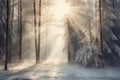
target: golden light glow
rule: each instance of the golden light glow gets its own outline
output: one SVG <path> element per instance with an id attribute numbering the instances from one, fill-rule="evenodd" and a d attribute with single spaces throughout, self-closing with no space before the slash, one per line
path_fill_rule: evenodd
<path id="1" fill-rule="evenodd" d="M 70 11 L 71 13 L 71 8 L 70 4 L 67 3 L 66 0 L 57 0 L 56 3 L 55 7 L 54 5 L 55 10 L 54 8 L 54 13 L 56 17 L 67 17 L 65 16 L 69 15 Z"/>

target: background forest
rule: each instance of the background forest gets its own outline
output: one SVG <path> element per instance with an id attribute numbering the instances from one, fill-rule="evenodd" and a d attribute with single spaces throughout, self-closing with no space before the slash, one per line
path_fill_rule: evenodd
<path id="1" fill-rule="evenodd" d="M 87 67 L 102 67 L 107 65 L 112 66 L 116 66 L 120 65 L 120 13 L 119 15 L 120 7 L 120 0 L 69 0 L 66 2 L 70 3 L 71 9 L 70 13 L 65 12 L 64 16 L 61 16 L 59 9 L 61 9 L 61 7 L 56 9 L 53 8 L 53 4 L 55 4 L 55 1 L 51 0 L 42 0 L 44 1 L 38 0 L 0 0 L 0 64 L 3 65 L 5 64 L 25 61 L 36 60 L 36 63 L 38 63 L 45 60 L 49 53 L 62 53 L 61 50 L 64 53 L 68 53 L 67 55 L 63 55 L 68 57 L 68 62 L 73 63 L 77 63 L 83 65 Z M 59 47 L 54 43 L 57 39 Z M 59 26 L 63 28 L 52 28 L 55 26 Z M 51 51 L 51 50 L 53 46 L 57 47 Z M 57 14 L 55 11 L 53 10 L 57 10 Z M 54 37 L 50 37 L 53 36 L 54 34 Z M 61 33 L 58 32 L 61 31 Z"/>

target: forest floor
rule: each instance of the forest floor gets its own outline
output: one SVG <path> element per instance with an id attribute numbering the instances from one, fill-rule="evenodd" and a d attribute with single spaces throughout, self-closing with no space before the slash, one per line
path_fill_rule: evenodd
<path id="1" fill-rule="evenodd" d="M 35 65 L 31 63 L 21 63 L 23 64 L 16 65 L 10 68 L 9 67 L 9 71 L 4 72 L 2 68 L 0 68 L 0 80 L 120 80 L 120 68 L 110 68 L 112 67 L 106 68 L 97 69 L 93 68 L 85 68 L 75 64 L 75 65 L 68 64 L 56 65 L 47 65 L 47 64 L 45 65 L 41 64 Z"/>

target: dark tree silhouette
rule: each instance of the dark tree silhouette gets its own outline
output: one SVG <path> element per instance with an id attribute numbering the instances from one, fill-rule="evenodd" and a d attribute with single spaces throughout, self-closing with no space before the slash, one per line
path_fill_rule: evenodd
<path id="1" fill-rule="evenodd" d="M 10 17 L 10 0 L 7 0 L 7 12 L 6 25 L 6 46 L 5 59 L 5 63 L 4 70 L 8 70 L 8 30 Z"/>
<path id="2" fill-rule="evenodd" d="M 103 40 L 102 27 L 102 0 L 99 0 L 99 22 L 100 26 L 99 24 L 100 28 L 100 39 L 101 49 L 102 54 L 103 52 Z"/>
<path id="3" fill-rule="evenodd" d="M 22 0 L 18 0 L 18 23 L 19 35 L 19 48 L 18 59 L 21 60 L 22 60 Z"/>

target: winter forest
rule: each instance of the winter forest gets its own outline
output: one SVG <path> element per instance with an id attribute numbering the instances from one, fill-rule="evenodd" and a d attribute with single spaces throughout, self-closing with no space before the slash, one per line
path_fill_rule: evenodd
<path id="1" fill-rule="evenodd" d="M 0 0 L 0 80 L 120 80 L 120 34 L 120 0 Z"/>

